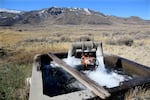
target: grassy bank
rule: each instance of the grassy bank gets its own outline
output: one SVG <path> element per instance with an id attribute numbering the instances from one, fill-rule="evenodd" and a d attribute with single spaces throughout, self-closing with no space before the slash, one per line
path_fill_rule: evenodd
<path id="1" fill-rule="evenodd" d="M 28 89 L 25 85 L 25 78 L 31 76 L 31 66 L 32 68 L 31 64 L 17 64 L 9 63 L 5 63 L 0 65 L 0 100 L 27 100 L 28 98 Z"/>

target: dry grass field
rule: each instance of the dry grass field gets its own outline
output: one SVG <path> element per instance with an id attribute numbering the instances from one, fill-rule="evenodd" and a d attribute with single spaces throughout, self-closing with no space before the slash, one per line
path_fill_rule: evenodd
<path id="1" fill-rule="evenodd" d="M 105 52 L 113 54 L 118 55 L 145 65 L 150 66 L 150 60 L 149 62 L 150 54 L 150 26 L 146 25 L 140 26 L 141 25 L 119 26 L 111 26 L 89 25 L 67 25 L 63 26 L 59 25 L 51 25 L 49 26 L 42 26 L 32 27 L 34 26 L 14 27 L 9 28 L 7 27 L 3 28 L 2 26 L 0 29 L 0 38 L 1 36 L 0 48 L 6 53 L 7 57 L 4 58 L 7 58 L 2 60 L 9 60 L 15 62 L 25 62 L 25 64 L 27 59 L 30 62 L 32 62 L 32 59 L 35 54 L 40 53 L 46 53 L 50 51 L 53 52 L 58 52 L 67 51 L 69 47 L 71 42 L 73 42 L 78 41 L 79 37 L 83 35 L 88 35 L 93 39 L 96 41 L 103 41 L 104 51 Z"/>
<path id="2" fill-rule="evenodd" d="M 31 71 L 34 54 L 38 54 L 50 52 L 62 52 L 67 51 L 70 46 L 72 42 L 78 41 L 80 36 L 86 35 L 90 36 L 93 40 L 98 41 L 102 41 L 103 43 L 103 48 L 105 53 L 108 53 L 124 57 L 131 60 L 150 67 L 150 25 L 129 25 L 131 26 L 125 25 L 112 26 L 106 25 L 107 26 L 101 25 L 50 25 L 44 26 L 40 25 L 34 26 L 26 26 L 4 27 L 0 27 L 0 65 L 3 66 L 7 66 L 8 71 L 7 72 L 8 74 L 13 66 L 14 66 L 16 72 L 17 70 L 20 76 L 22 72 L 23 73 L 24 73 L 23 79 L 31 75 Z M 22 80 L 15 80 L 17 81 L 21 81 L 23 85 L 22 87 L 12 88 L 12 92 L 13 90 L 17 91 L 21 91 L 23 92 L 18 92 L 8 99 L 27 99 L 27 95 L 22 93 L 26 92 L 26 89 Z M 6 94 L 6 90 L 8 91 L 7 89 L 0 87 L 0 92 L 1 92 L 0 96 L 2 100 L 6 100 L 5 96 L 12 95 L 11 92 L 9 94 Z M 0 77 L 3 77 L 3 74 L 0 74 L 1 76 Z M 26 69 L 23 67 L 26 66 Z M 8 77 L 6 78 L 10 78 L 12 77 Z M 8 85 L 8 86 L 13 87 L 9 85 Z M 10 75 L 5 75 L 8 76 Z"/>

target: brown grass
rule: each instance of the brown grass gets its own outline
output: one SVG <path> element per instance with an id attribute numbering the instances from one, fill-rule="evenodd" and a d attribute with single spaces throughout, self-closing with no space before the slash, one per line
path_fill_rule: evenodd
<path id="1" fill-rule="evenodd" d="M 150 56 L 149 51 L 150 53 L 150 32 L 149 30 L 150 26 L 146 25 L 140 26 L 141 25 L 121 26 L 113 26 L 85 25 L 67 25 L 63 26 L 59 25 L 53 25 L 49 26 L 37 27 L 30 26 L 11 27 L 0 28 L 0 38 L 1 36 L 0 48 L 2 48 L 7 51 L 8 56 L 6 61 L 21 62 L 32 62 L 32 59 L 35 54 L 39 53 L 56 52 L 60 52 L 67 51 L 69 47 L 71 42 L 77 41 L 80 37 L 81 36 L 85 35 L 89 35 L 93 40 L 93 37 L 95 41 L 102 41 L 104 45 L 104 52 L 107 52 L 121 56 L 140 63 L 145 65 L 150 66 L 149 58 Z M 126 41 L 127 42 L 132 42 L 131 46 L 126 45 Z M 121 41 L 125 45 L 120 45 Z M 115 45 L 111 45 L 111 43 L 115 43 Z M 23 31 L 18 31 L 18 30 L 22 30 Z"/>
<path id="2" fill-rule="evenodd" d="M 102 41 L 104 50 L 105 53 L 109 53 L 121 56 L 139 63 L 145 65 L 150 66 L 150 60 L 149 62 L 150 54 L 150 26 L 146 25 L 140 26 L 141 25 L 121 26 L 114 26 L 84 25 L 64 25 L 66 26 L 58 25 L 51 25 L 49 26 L 36 27 L 32 26 L 6 27 L 0 27 L 0 59 L 0 64 L 4 65 L 8 63 L 14 64 L 18 66 L 19 69 L 22 69 L 22 65 L 30 64 L 31 65 L 32 64 L 34 55 L 39 54 L 51 52 L 67 52 L 70 46 L 71 42 L 73 42 L 79 40 L 80 36 L 87 35 L 88 35 L 93 39 L 96 41 Z M 134 41 L 131 46 L 125 45 L 119 45 L 119 43 L 123 38 L 126 42 L 126 40 L 130 39 Z M 132 94 L 132 89 L 127 96 L 127 100 L 130 100 L 134 95 Z M 150 95 L 149 94 L 149 90 L 148 92 L 144 90 L 139 90 L 143 92 L 140 94 L 138 93 L 135 94 L 141 96 L 141 94 L 146 94 Z M 22 94 L 26 96 L 27 95 L 21 92 L 26 90 L 21 88 L 22 89 L 17 89 L 17 93 Z M 29 74 L 25 76 L 29 76 L 32 74 L 27 72 L 31 72 L 31 66 L 30 67 L 28 66 L 29 69 L 25 71 L 25 73 Z M 108 41 L 113 42 L 118 42 L 114 45 L 112 45 L 107 43 Z M 22 30 L 23 31 L 18 31 L 18 30 Z M 133 90 L 133 91 L 137 91 L 137 90 Z M 123 43 L 125 43 L 124 40 Z"/>
<path id="3" fill-rule="evenodd" d="M 128 91 L 125 95 L 125 100 L 150 100 L 150 89 L 149 91 L 150 88 L 143 88 L 142 86 L 138 86 L 138 87 L 133 88 Z"/>
<path id="4" fill-rule="evenodd" d="M 34 55 L 39 54 L 41 54 L 51 52 L 66 52 L 68 49 L 67 44 L 69 43 L 65 44 L 67 43 L 56 43 L 54 44 L 40 44 L 40 45 L 38 44 L 34 44 L 23 47 L 25 46 L 22 46 L 18 47 L 15 55 L 10 57 L 10 58 L 9 60 L 14 62 L 17 63 L 31 63 L 33 62 L 32 58 L 33 60 Z"/>

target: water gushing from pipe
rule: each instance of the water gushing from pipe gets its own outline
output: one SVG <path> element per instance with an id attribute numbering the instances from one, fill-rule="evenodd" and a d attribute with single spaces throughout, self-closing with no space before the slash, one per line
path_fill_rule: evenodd
<path id="1" fill-rule="evenodd" d="M 109 88 L 115 87 L 119 85 L 121 81 L 122 82 L 126 80 L 131 79 L 131 77 L 126 75 L 127 76 L 120 74 L 116 73 L 118 72 L 110 71 L 108 73 L 108 69 L 105 67 L 104 63 L 104 59 L 103 54 L 101 50 L 103 48 L 97 48 L 96 57 L 97 62 L 98 66 L 97 66 L 96 70 L 92 71 L 83 71 L 88 77 L 96 82 L 102 86 L 105 86 Z M 64 59 L 65 62 L 71 66 L 74 67 L 78 65 L 81 65 L 81 59 L 77 58 L 73 57 L 75 56 L 70 56 L 69 54 L 71 53 L 68 53 L 68 57 L 67 59 Z"/>
<path id="2" fill-rule="evenodd" d="M 99 64 L 96 70 L 95 71 L 91 71 L 86 73 L 89 78 L 90 78 L 99 84 L 103 86 L 105 86 L 109 88 L 114 87 L 119 85 L 119 83 L 125 80 L 125 77 L 122 75 L 120 75 L 114 72 L 107 72 L 107 70 L 104 65 L 103 61 L 103 57 L 98 57 L 97 59 L 99 63 Z"/>

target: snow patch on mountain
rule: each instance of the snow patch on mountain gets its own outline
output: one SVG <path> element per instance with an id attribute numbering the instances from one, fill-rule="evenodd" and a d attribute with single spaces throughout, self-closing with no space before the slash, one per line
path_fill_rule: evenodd
<path id="1" fill-rule="evenodd" d="M 82 9 L 89 15 L 92 13 L 88 10 L 90 9 L 85 8 Z"/>
<path id="2" fill-rule="evenodd" d="M 4 12 L 13 13 L 21 13 L 23 11 L 13 10 L 2 8 L 0 8 L 0 12 Z"/>

